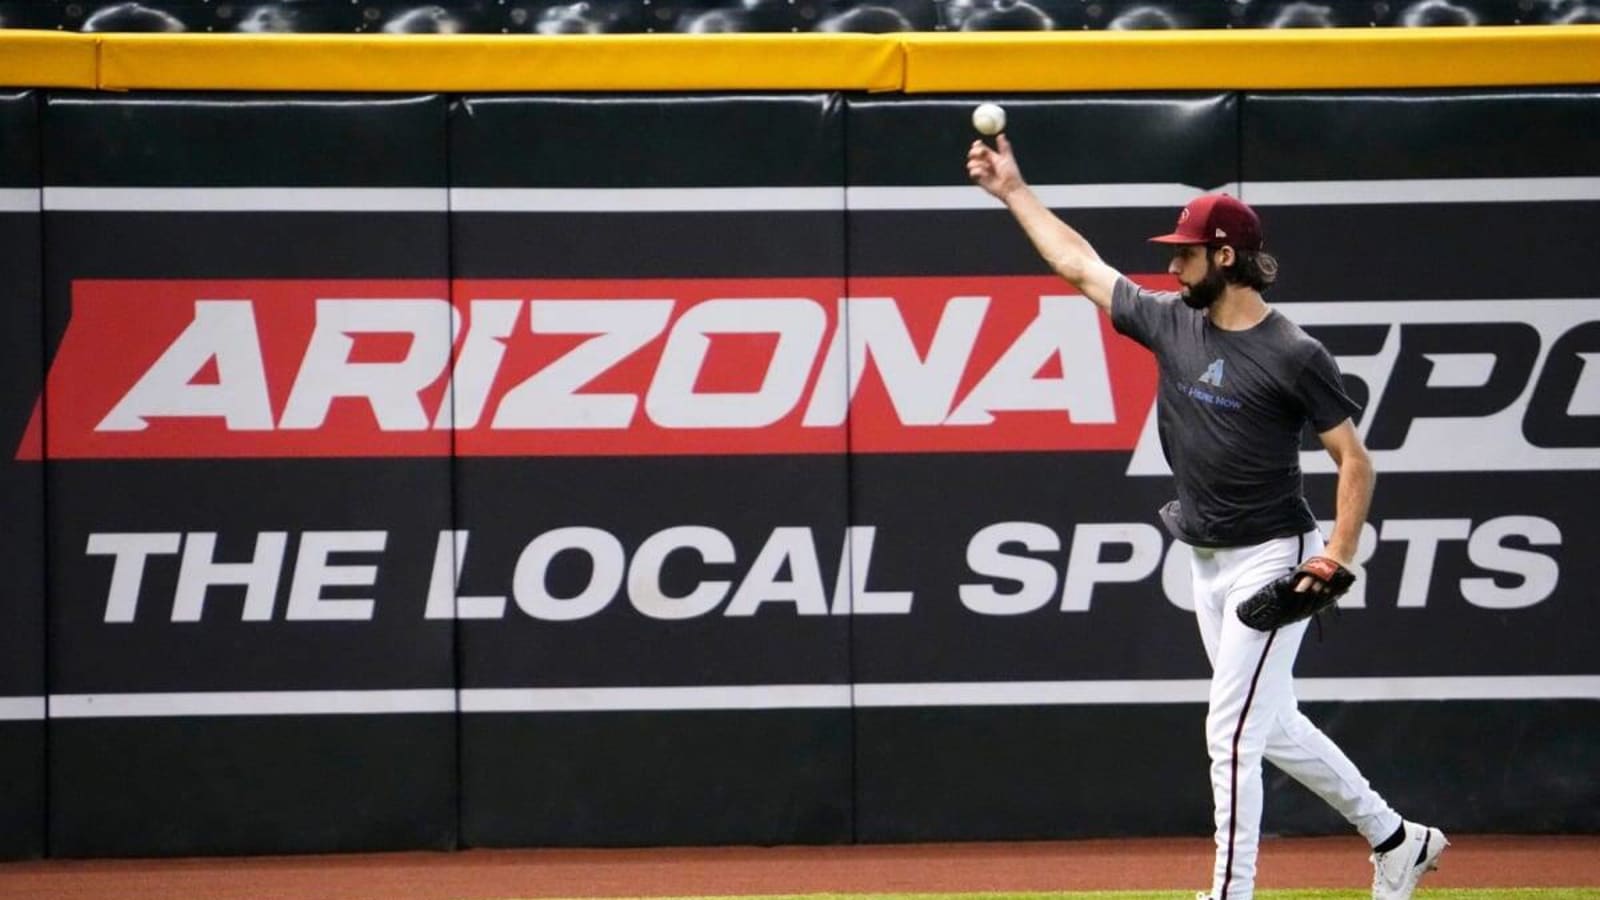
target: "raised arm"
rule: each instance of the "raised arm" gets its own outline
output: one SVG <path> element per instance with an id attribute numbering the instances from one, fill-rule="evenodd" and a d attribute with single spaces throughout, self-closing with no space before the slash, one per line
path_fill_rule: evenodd
<path id="1" fill-rule="evenodd" d="M 1045 206 L 1024 181 L 1008 140 L 1003 133 L 996 137 L 998 149 L 990 148 L 981 141 L 974 141 L 967 155 L 966 165 L 969 178 L 1006 205 L 1046 263 L 1058 274 L 1076 287 L 1101 309 L 1109 311 L 1113 288 L 1120 273 L 1102 261 L 1090 243 Z"/>

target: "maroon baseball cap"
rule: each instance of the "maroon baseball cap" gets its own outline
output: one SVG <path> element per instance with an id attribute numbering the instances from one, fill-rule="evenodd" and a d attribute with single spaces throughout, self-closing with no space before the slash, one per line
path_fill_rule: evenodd
<path id="1" fill-rule="evenodd" d="M 1260 250 L 1263 244 L 1261 224 L 1258 216 L 1249 206 L 1231 195 L 1218 193 L 1198 196 L 1180 212 L 1175 229 L 1172 233 L 1150 238 L 1152 242 L 1183 245 L 1230 245 L 1239 250 Z"/>

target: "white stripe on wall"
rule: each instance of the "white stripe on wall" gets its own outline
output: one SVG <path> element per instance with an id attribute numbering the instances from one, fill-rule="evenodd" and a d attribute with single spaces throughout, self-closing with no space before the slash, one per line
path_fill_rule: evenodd
<path id="1" fill-rule="evenodd" d="M 51 211 L 178 212 L 447 212 L 448 194 L 445 188 L 359 188 L 257 187 L 219 188 L 176 187 L 47 187 L 43 189 L 43 209 Z"/>
<path id="2" fill-rule="evenodd" d="M 1203 679 L 1184 680 L 1134 680 L 863 684 L 856 685 L 856 706 L 871 707 L 1152 704 L 1157 703 L 1202 703 L 1207 701 L 1209 682 Z"/>
<path id="3" fill-rule="evenodd" d="M 45 717 L 45 698 L 36 696 L 21 696 L 17 697 L 0 697 L 0 721 L 21 721 L 40 720 Z"/>
<path id="4" fill-rule="evenodd" d="M 1253 205 L 1306 205 L 1310 206 L 1372 204 L 1585 201 L 1600 200 L 1600 177 L 1549 177 L 1548 178 L 1369 180 L 1279 182 L 1246 181 L 1241 187 L 1240 197 Z"/>
<path id="5" fill-rule="evenodd" d="M 1141 704 L 1205 703 L 1209 685 L 1206 679 L 1172 680 L 930 683 L 926 684 L 857 684 L 854 703 L 861 707 Z M 1295 678 L 1296 695 L 1303 701 L 1494 700 L 1551 699 L 1600 699 L 1600 676 L 1507 676 L 1493 677 L 1347 678 Z"/>
<path id="6" fill-rule="evenodd" d="M 1199 187 L 1173 183 L 1115 183 L 1099 184 L 1034 185 L 1033 190 L 1047 206 L 1054 208 L 1091 208 L 1180 207 L 1205 190 Z M 1000 202 L 975 186 L 969 185 L 919 187 L 852 187 L 847 190 L 847 204 L 852 210 L 1000 209 Z M 1237 193 L 1237 185 L 1229 184 L 1218 189 Z"/>
<path id="7" fill-rule="evenodd" d="M 450 192 L 451 210 L 459 212 L 571 212 L 592 213 L 637 212 L 836 211 L 844 210 L 845 192 L 842 187 L 707 187 L 703 188 L 619 188 L 615 189 L 499 188 L 453 188 Z"/>
<path id="8" fill-rule="evenodd" d="M 362 188 L 260 187 L 220 188 L 180 187 L 44 187 L 43 209 L 64 211 L 149 212 L 565 212 L 611 213 L 784 211 L 895 210 L 999 209 L 999 202 L 972 185 L 952 184 L 929 186 L 605 188 Z M 1174 183 L 1053 184 L 1033 186 L 1045 204 L 1055 208 L 1177 208 L 1204 190 L 1228 190 L 1260 206 L 1581 201 L 1600 200 L 1600 178 L 1592 177 L 1249 182 L 1205 188 Z M 0 210 L 27 211 L 39 209 L 38 191 L 0 189 Z"/>
<path id="9" fill-rule="evenodd" d="M 767 709 L 848 708 L 851 704 L 851 685 L 752 685 L 730 686 L 515 689 L 466 689 L 462 691 L 462 712 L 528 712 Z"/>
<path id="10" fill-rule="evenodd" d="M 1563 699 L 1600 700 L 1600 676 L 1483 676 L 1443 678 L 1355 678 L 1295 679 L 1296 695 L 1303 701 L 1356 701 L 1513 700 Z"/>
<path id="11" fill-rule="evenodd" d="M 30 188 L 0 188 L 0 213 L 21 213 L 38 212 L 41 207 L 41 190 Z"/>
<path id="12" fill-rule="evenodd" d="M 49 716 L 55 718 L 304 715 L 333 714 L 449 713 L 456 712 L 456 691 L 448 689 L 419 690 L 202 692 L 50 695 Z"/>
<path id="13" fill-rule="evenodd" d="M 669 711 L 953 707 L 1092 705 L 1199 704 L 1206 702 L 1208 683 L 1205 679 L 926 683 L 570 688 L 484 688 L 459 691 L 459 711 L 467 713 Z M 85 718 L 358 714 L 451 713 L 458 709 L 456 690 L 204 692 L 51 695 L 48 710 L 53 718 Z M 1600 676 L 1529 676 L 1296 679 L 1296 691 L 1302 701 L 1360 702 L 1482 700 L 1600 700 Z M 46 715 L 43 697 L 0 698 L 0 720 L 40 719 Z"/>

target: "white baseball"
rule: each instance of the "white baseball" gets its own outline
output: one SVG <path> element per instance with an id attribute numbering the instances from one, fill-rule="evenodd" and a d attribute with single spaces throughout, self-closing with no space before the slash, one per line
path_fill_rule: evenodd
<path id="1" fill-rule="evenodd" d="M 1006 117 L 1004 109 L 999 105 L 992 103 L 984 103 L 979 105 L 973 110 L 972 117 L 973 127 L 981 134 L 989 136 L 998 134 L 1005 129 Z"/>

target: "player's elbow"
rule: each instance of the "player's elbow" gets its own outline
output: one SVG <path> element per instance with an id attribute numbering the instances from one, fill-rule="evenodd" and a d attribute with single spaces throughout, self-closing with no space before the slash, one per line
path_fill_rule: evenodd
<path id="1" fill-rule="evenodd" d="M 1053 271 L 1061 277 L 1081 290 L 1088 275 L 1088 258 L 1081 253 L 1075 252 L 1067 252 L 1053 255 L 1046 260 Z"/>
<path id="2" fill-rule="evenodd" d="M 1357 440 L 1352 442 L 1346 449 L 1344 455 L 1349 464 L 1370 472 L 1374 472 L 1374 464 L 1370 453 L 1362 441 Z"/>

